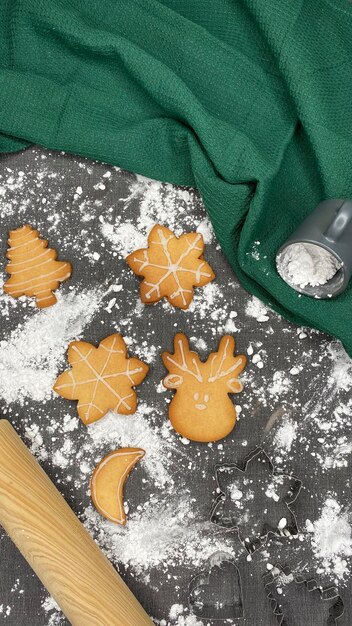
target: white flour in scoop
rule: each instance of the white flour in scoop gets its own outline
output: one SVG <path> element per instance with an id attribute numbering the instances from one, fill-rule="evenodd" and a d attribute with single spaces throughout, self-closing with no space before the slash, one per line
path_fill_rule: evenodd
<path id="1" fill-rule="evenodd" d="M 341 267 L 341 263 L 328 251 L 314 244 L 304 243 L 297 243 L 289 246 L 284 252 L 280 254 L 277 260 L 277 269 L 281 277 L 289 284 L 303 288 L 309 285 L 313 287 L 326 284 L 336 273 Z"/>

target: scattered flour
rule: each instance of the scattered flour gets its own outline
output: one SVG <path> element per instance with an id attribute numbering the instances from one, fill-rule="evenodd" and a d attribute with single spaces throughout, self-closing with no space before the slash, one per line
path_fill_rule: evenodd
<path id="1" fill-rule="evenodd" d="M 317 286 L 326 284 L 336 273 L 341 267 L 341 263 L 328 251 L 318 245 L 307 243 L 296 243 L 287 247 L 279 256 L 277 260 L 277 269 L 281 277 L 289 284 L 304 288 L 308 286 Z"/>
<path id="2" fill-rule="evenodd" d="M 278 448 L 284 449 L 288 452 L 290 452 L 293 443 L 295 439 L 298 427 L 298 424 L 291 419 L 287 416 L 283 416 L 282 423 L 275 434 L 274 441 Z"/>
<path id="3" fill-rule="evenodd" d="M 153 479 L 154 486 L 165 487 L 166 484 L 173 484 L 173 480 L 168 470 L 168 459 L 171 454 L 182 454 L 171 444 L 176 441 L 176 436 L 168 428 L 157 428 L 152 422 L 153 409 L 140 401 L 136 412 L 133 416 L 127 415 L 116 415 L 110 412 L 102 419 L 94 423 L 88 427 L 88 432 L 94 444 L 103 447 L 103 443 L 109 443 L 112 449 L 119 447 L 140 447 L 147 453 L 141 462 L 141 466 L 145 467 L 149 477 Z"/>
<path id="4" fill-rule="evenodd" d="M 52 395 L 52 387 L 69 342 L 79 337 L 98 309 L 103 294 L 96 289 L 83 291 L 72 291 L 66 295 L 58 296 L 58 301 L 55 306 L 37 311 L 10 334 L 9 338 L 0 342 L 0 396 L 9 404 L 15 402 L 22 404 L 28 398 L 37 401 L 44 401 Z"/>
<path id="5" fill-rule="evenodd" d="M 199 621 L 195 615 L 187 615 L 185 616 L 179 616 L 176 622 L 171 622 L 170 626 L 204 626 L 204 621 Z"/>
<path id="6" fill-rule="evenodd" d="M 325 469 L 333 469 L 337 468 L 348 467 L 350 460 L 352 452 L 352 441 L 347 441 L 347 437 L 343 436 L 338 439 L 337 445 L 333 446 L 334 445 L 329 446 L 329 451 L 326 456 L 319 459 Z"/>
<path id="7" fill-rule="evenodd" d="M 225 319 L 227 315 L 226 311 L 221 314 L 221 308 L 223 297 L 223 293 L 221 287 L 215 282 L 210 282 L 201 289 L 196 289 L 194 295 L 193 299 L 188 309 L 188 312 L 197 315 L 202 319 L 209 317 L 213 320 L 226 322 Z"/>
<path id="8" fill-rule="evenodd" d="M 156 223 L 161 223 L 173 230 L 178 236 L 184 228 L 194 228 L 191 208 L 196 201 L 200 202 L 199 196 L 195 190 L 177 187 L 136 175 L 135 180 L 130 186 L 129 195 L 121 201 L 125 209 L 135 200 L 139 198 L 139 215 L 135 223 L 123 220 L 120 214 L 113 223 L 104 215 L 100 216 L 101 232 L 103 236 L 118 254 L 124 257 L 137 248 L 145 247 L 147 243 L 146 236 Z M 214 232 L 207 215 L 197 224 L 197 231 L 202 234 L 206 243 L 210 243 L 214 237 Z"/>
<path id="9" fill-rule="evenodd" d="M 119 201 L 116 215 L 113 196 L 111 205 L 98 199 L 108 188 L 112 172 L 101 169 L 101 182 L 93 176 L 93 168 L 83 161 L 78 164 L 90 174 L 84 183 L 78 176 L 72 188 L 72 197 L 80 224 L 71 228 L 57 188 L 42 198 L 47 181 L 55 181 L 53 173 L 40 164 L 27 203 L 26 192 L 33 174 L 10 173 L 0 180 L 1 213 L 14 215 L 20 220 L 29 215 L 34 197 L 43 203 L 44 232 L 63 233 L 58 250 L 69 259 L 73 246 L 78 259 L 87 259 L 98 271 L 106 262 L 104 273 L 112 272 L 108 279 L 116 281 L 105 294 L 100 288 L 60 295 L 58 304 L 46 311 L 38 311 L 28 303 L 0 294 L 0 316 L 8 319 L 14 309 L 23 308 L 23 321 L 0 344 L 0 396 L 6 404 L 17 401 L 26 407 L 18 411 L 24 421 L 24 432 L 32 451 L 39 460 L 53 465 L 56 471 L 80 493 L 84 484 L 88 496 L 90 475 L 96 463 L 111 449 L 122 446 L 140 446 L 147 451 L 136 472 L 136 481 L 142 481 L 137 492 L 125 490 L 130 509 L 127 527 L 121 529 L 103 519 L 91 505 L 86 508 L 83 516 L 86 526 L 112 561 L 128 570 L 150 589 L 162 593 L 161 579 L 174 581 L 176 591 L 173 602 L 181 601 L 177 593 L 178 571 L 185 563 L 191 575 L 200 571 L 204 562 L 218 549 L 237 556 L 233 533 L 225 533 L 209 523 L 204 508 L 200 509 L 193 475 L 232 455 L 227 441 L 215 446 L 184 445 L 172 429 L 167 418 L 168 395 L 162 387 L 153 407 L 144 403 L 145 395 L 140 392 L 137 414 L 128 416 L 110 414 L 86 429 L 77 418 L 74 407 L 67 404 L 67 414 L 43 419 L 47 406 L 38 418 L 39 404 L 32 406 L 30 400 L 45 404 L 59 368 L 63 365 L 67 344 L 82 333 L 95 314 L 97 323 L 108 317 L 110 331 L 121 331 L 132 344 L 131 352 L 149 363 L 156 363 L 149 374 L 158 385 L 161 347 L 152 322 L 143 335 L 139 318 L 148 316 L 135 291 L 128 293 L 121 258 L 109 264 L 109 255 L 124 257 L 135 248 L 145 246 L 147 234 L 155 222 L 162 222 L 176 232 L 196 229 L 203 234 L 206 244 L 213 241 L 213 231 L 196 192 L 129 175 L 127 197 Z M 294 410 L 295 421 L 284 415 L 278 429 L 271 429 L 278 452 L 276 462 L 284 460 L 291 470 L 295 440 L 299 434 L 302 453 L 316 457 L 318 472 L 349 465 L 351 452 L 352 402 L 343 397 L 352 389 L 352 363 L 338 342 L 308 347 L 313 331 L 306 333 L 283 322 L 273 323 L 276 339 L 270 344 L 273 327 L 264 323 L 277 318 L 258 298 L 249 297 L 243 316 L 237 283 L 219 274 L 216 281 L 197 291 L 188 312 L 176 312 L 165 302 L 161 303 L 171 333 L 177 330 L 183 318 L 191 334 L 191 345 L 205 355 L 215 348 L 220 336 L 226 332 L 238 334 L 238 350 L 244 351 L 247 344 L 249 360 L 243 397 L 243 424 L 260 419 L 261 406 L 270 406 L 273 411 L 283 396 Z M 312 549 L 323 574 L 333 573 L 340 582 L 347 579 L 352 544 L 348 513 L 333 496 L 327 499 L 317 522 L 306 522 L 312 539 L 291 552 L 293 557 L 310 559 Z M 175 603 L 156 624 L 163 626 L 204 626 L 185 606 Z M 43 604 L 49 626 L 60 625 L 64 618 L 48 597 Z M 253 493 L 248 487 L 242 491 L 234 485 L 233 500 L 245 509 Z M 317 379 L 304 389 L 298 375 L 303 367 L 311 374 L 316 366 Z M 254 445 L 249 431 L 235 431 L 235 439 L 247 436 L 238 445 Z M 276 346 L 285 346 L 286 365 L 276 354 Z M 274 483 L 265 494 L 275 501 L 278 497 Z M 114 176 L 125 185 L 125 176 L 116 168 L 111 168 Z M 119 305 L 122 298 L 128 298 L 129 311 Z M 260 259 L 260 241 L 252 255 Z M 305 342 L 305 350 L 298 344 L 297 333 Z M 25 194 L 20 201 L 16 193 Z"/>
<path id="10" fill-rule="evenodd" d="M 92 533 L 96 531 L 100 542 L 114 563 L 123 564 L 141 579 L 148 582 L 150 572 L 154 567 L 166 572 L 172 566 L 181 563 L 197 566 L 206 561 L 214 551 L 232 549 L 225 535 L 217 533 L 215 526 L 196 513 L 196 501 L 187 493 L 186 486 L 179 485 L 175 491 L 175 473 L 189 458 L 182 447 L 175 445 L 177 437 L 167 421 L 159 429 L 154 422 L 155 410 L 140 402 L 137 411 L 133 416 L 115 415 L 110 413 L 104 418 L 88 427 L 89 441 L 82 448 L 84 455 L 88 453 L 92 460 L 92 466 L 89 470 L 83 462 L 82 473 L 89 474 L 93 467 L 95 458 L 101 458 L 100 450 L 106 451 L 119 447 L 136 446 L 141 447 L 147 452 L 140 464 L 140 470 L 145 472 L 146 478 L 141 480 L 148 485 L 146 500 L 130 510 L 128 524 L 125 528 L 120 528 L 103 519 L 91 505 L 85 511 L 85 524 Z M 180 489 L 183 493 L 181 498 L 178 493 Z"/>
<path id="11" fill-rule="evenodd" d="M 112 224 L 107 222 L 102 219 L 101 231 L 103 236 L 107 239 L 114 248 L 122 257 L 126 257 L 132 251 L 146 246 L 146 239 L 132 223 Z"/>
<path id="12" fill-rule="evenodd" d="M 306 522 L 306 527 L 308 532 L 312 534 L 311 541 L 314 554 L 319 564 L 317 574 L 334 575 L 336 580 L 342 580 L 349 575 L 350 569 L 350 558 L 352 555 L 352 529 L 348 512 L 344 510 L 334 497 L 329 496 L 324 503 L 319 519 L 312 523 L 309 519 Z"/>
<path id="13" fill-rule="evenodd" d="M 12 608 L 12 607 L 8 605 L 7 604 L 6 608 L 4 604 L 1 604 L 0 607 L 0 614 L 2 615 L 2 619 L 5 619 L 10 616 Z"/>
<path id="14" fill-rule="evenodd" d="M 280 585 L 280 587 L 284 587 L 294 581 L 294 575 L 292 571 L 288 574 L 287 574 L 276 566 L 269 568 L 275 580 L 276 585 Z"/>
<path id="15" fill-rule="evenodd" d="M 59 610 L 59 607 L 55 600 L 50 596 L 47 596 L 42 603 L 42 606 L 46 612 L 48 612 L 54 610 Z"/>
<path id="16" fill-rule="evenodd" d="M 46 461 L 48 457 L 48 453 L 44 446 L 43 439 L 40 429 L 38 424 L 32 424 L 25 428 L 25 434 L 26 438 L 30 441 L 30 447 L 33 454 L 41 461 Z"/>
<path id="17" fill-rule="evenodd" d="M 201 233 L 203 237 L 205 244 L 208 244 L 212 242 L 215 236 L 215 234 L 211 223 L 208 217 L 205 217 L 203 220 L 198 223 L 197 228 L 197 232 Z"/>
<path id="18" fill-rule="evenodd" d="M 292 388 L 292 383 L 287 375 L 284 371 L 276 370 L 278 371 L 274 372 L 272 382 L 268 386 L 267 390 L 271 397 L 277 400 L 280 400 L 282 396 L 287 394 Z"/>
<path id="19" fill-rule="evenodd" d="M 243 493 L 241 489 L 240 490 L 236 483 L 234 483 L 229 487 L 230 499 L 234 502 L 240 501 L 243 496 Z"/>
<path id="20" fill-rule="evenodd" d="M 47 626 L 57 626 L 66 620 L 59 607 L 55 601 L 51 596 L 47 596 L 42 603 L 42 607 L 45 613 L 48 614 L 48 619 Z"/>
<path id="21" fill-rule="evenodd" d="M 176 620 L 180 614 L 181 615 L 184 611 L 184 608 L 182 604 L 175 604 L 170 608 L 169 617 L 172 620 Z"/>
<path id="22" fill-rule="evenodd" d="M 264 304 L 260 300 L 254 296 L 252 296 L 247 303 L 245 311 L 247 315 L 255 319 L 259 322 L 265 322 L 269 320 L 268 310 Z"/>
<path id="23" fill-rule="evenodd" d="M 3 291 L 3 287 L 5 280 L 0 277 L 0 317 L 9 317 L 14 310 L 21 304 L 18 299 L 13 298 L 9 296 Z"/>
<path id="24" fill-rule="evenodd" d="M 203 621 L 199 621 L 196 616 L 188 613 L 189 609 L 185 608 L 183 605 L 175 604 L 171 608 L 169 620 L 162 619 L 162 620 L 156 622 L 157 626 L 207 626 L 208 622 L 206 623 Z"/>
<path id="25" fill-rule="evenodd" d="M 331 358 L 333 365 L 330 374 L 331 380 L 335 388 L 340 390 L 349 391 L 352 387 L 352 361 L 345 351 L 341 343 L 333 340 L 327 347 L 327 354 Z"/>
<path id="26" fill-rule="evenodd" d="M 196 512 L 194 499 L 186 494 L 180 499 L 174 491 L 169 490 L 166 498 L 159 499 L 152 493 L 144 505 L 138 505 L 137 510 L 130 511 L 128 523 L 125 528 L 118 527 L 101 518 L 98 512 L 90 505 L 86 510 L 84 516 L 84 522 L 87 528 L 94 534 L 95 529 L 108 557 L 115 563 L 122 563 L 133 571 L 141 581 L 148 581 L 150 571 L 157 567 L 159 572 L 168 572 L 170 568 L 182 563 L 195 569 L 208 560 L 215 551 L 227 551 L 233 556 L 233 541 L 223 533 L 218 533 L 214 524 L 199 518 Z"/>
<path id="27" fill-rule="evenodd" d="M 4 172 L 4 176 L 0 176 L 0 216 L 2 219 L 14 214 L 17 216 L 21 215 L 31 204 L 31 198 L 29 194 L 26 194 L 19 205 L 17 201 L 17 195 L 21 195 L 28 187 L 28 182 L 31 177 L 21 170 L 16 172 L 8 170 L 8 173 Z M 42 177 L 45 177 L 48 173 L 46 167 L 41 173 Z"/>

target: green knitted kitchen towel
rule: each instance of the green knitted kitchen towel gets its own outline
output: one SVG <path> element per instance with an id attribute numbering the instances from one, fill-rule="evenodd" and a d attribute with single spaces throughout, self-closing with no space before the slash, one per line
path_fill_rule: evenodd
<path id="1" fill-rule="evenodd" d="M 224 252 L 244 286 L 286 317 L 299 323 L 314 326 L 339 337 L 352 356 L 352 287 L 335 300 L 317 301 L 297 294 L 284 283 L 275 271 L 275 254 L 279 246 L 319 201 L 331 197 L 352 197 L 352 4 L 347 0 L 0 0 L 0 151 L 14 151 L 34 142 L 112 163 L 150 177 L 183 185 L 198 186 Z"/>

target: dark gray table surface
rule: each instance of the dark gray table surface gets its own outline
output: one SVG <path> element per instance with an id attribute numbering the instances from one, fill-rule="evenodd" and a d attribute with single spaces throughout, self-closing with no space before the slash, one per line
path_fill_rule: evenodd
<path id="1" fill-rule="evenodd" d="M 196 192 L 154 182 L 107 165 L 33 147 L 22 153 L 0 156 L 0 256 L 4 272 L 8 230 L 27 223 L 38 228 L 63 259 L 72 261 L 73 277 L 58 289 L 58 303 L 50 309 L 39 311 L 27 299 L 16 300 L 0 295 L 0 413 L 7 417 L 154 620 L 162 626 L 197 626 L 204 623 L 189 612 L 189 584 L 194 577 L 210 568 L 206 560 L 218 551 L 225 552 L 237 563 L 241 580 L 244 617 L 226 622 L 248 626 L 274 626 L 278 622 L 271 609 L 262 577 L 273 564 L 289 565 L 295 575 L 302 573 L 325 587 L 337 583 L 346 611 L 337 624 L 352 624 L 351 591 L 352 546 L 350 520 L 351 403 L 352 367 L 341 346 L 326 335 L 293 326 L 254 300 L 239 285 L 214 238 L 202 204 Z M 241 407 L 236 427 L 229 437 L 215 445 L 184 442 L 170 427 L 166 410 L 173 393 L 162 391 L 160 382 L 165 373 L 159 352 L 170 349 L 176 331 L 184 331 L 203 358 L 216 347 L 222 334 L 230 333 L 236 336 L 237 350 L 248 354 L 244 391 L 232 400 Z M 299 530 L 298 538 L 272 537 L 249 559 L 236 533 L 210 523 L 209 515 L 216 493 L 215 464 L 241 462 L 257 445 L 263 446 L 278 471 L 296 475 L 302 482 L 302 490 L 292 507 Z M 130 352 L 150 363 L 150 373 L 138 390 L 139 407 L 135 416 L 109 416 L 87 429 L 77 418 L 76 404 L 50 393 L 56 377 L 66 366 L 66 347 L 73 338 L 81 338 L 94 344 L 116 331 L 127 337 Z M 123 256 L 146 243 L 147 230 L 158 221 L 180 232 L 198 229 L 206 235 L 206 257 L 216 272 L 215 282 L 197 292 L 189 311 L 174 310 L 164 302 L 145 307 L 139 303 L 138 280 L 127 267 Z M 0 534 L 0 622 L 10 626 L 51 626 L 68 623 L 5 533 Z M 122 445 L 145 447 L 146 456 L 127 481 L 125 494 L 129 509 L 126 529 L 112 526 L 93 510 L 89 494 L 90 472 L 105 453 Z M 328 624 L 329 604 L 293 583 L 291 596 L 283 594 L 289 626 Z M 265 471 L 243 489 L 240 512 L 246 533 L 275 511 L 275 496 L 263 504 L 262 486 L 266 478 Z M 249 252 L 260 256 L 260 242 Z"/>

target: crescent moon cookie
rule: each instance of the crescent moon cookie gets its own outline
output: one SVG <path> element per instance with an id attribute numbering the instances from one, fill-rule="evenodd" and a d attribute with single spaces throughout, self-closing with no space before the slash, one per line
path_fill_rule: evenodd
<path id="1" fill-rule="evenodd" d="M 170 229 L 158 224 L 153 227 L 148 236 L 148 248 L 140 249 L 127 256 L 126 261 L 134 273 L 143 277 L 140 287 L 140 294 L 142 302 L 149 304 L 157 302 L 165 296 L 170 304 L 181 309 L 187 309 L 192 301 L 194 293 L 194 287 L 202 287 L 214 279 L 215 275 L 209 264 L 203 258 L 204 242 L 202 235 L 196 232 L 183 234 L 178 238 Z"/>
<path id="2" fill-rule="evenodd" d="M 58 378 L 53 388 L 58 394 L 67 399 L 78 400 L 77 408 L 80 419 L 87 425 L 100 419 L 110 410 L 115 413 L 130 414 L 136 412 L 137 402 L 137 395 L 134 388 L 142 382 L 149 370 L 149 366 L 135 357 L 128 357 L 126 345 L 123 338 L 120 334 L 116 333 L 102 340 L 98 347 L 83 341 L 74 341 L 69 345 L 68 354 L 68 360 L 72 367 L 61 374 Z"/>
<path id="3" fill-rule="evenodd" d="M 226 335 L 221 338 L 217 352 L 211 353 L 205 362 L 201 361 L 197 353 L 190 350 L 187 337 L 181 333 L 177 333 L 174 340 L 174 353 L 162 352 L 162 360 L 169 373 L 163 380 L 164 387 L 177 391 L 169 406 L 169 417 L 173 427 L 177 432 L 188 439 L 201 442 L 212 442 L 224 438 L 233 430 L 237 419 L 236 410 L 228 394 L 240 393 L 244 387 L 238 377 L 246 365 L 246 358 L 243 354 L 234 356 L 235 341 L 232 336 Z"/>
<path id="4" fill-rule="evenodd" d="M 10 231 L 10 236 L 8 240 L 9 247 L 6 255 L 10 262 L 6 265 L 6 272 L 11 275 L 4 285 L 4 292 L 16 299 L 22 295 L 36 297 L 36 305 L 40 308 L 49 307 L 56 303 L 57 299 L 53 292 L 59 287 L 60 283 L 68 279 L 72 271 L 71 264 L 66 261 L 56 261 L 57 252 L 48 247 L 48 241 L 41 238 L 38 230 L 33 230 L 28 224 L 15 230 Z"/>
<path id="5" fill-rule="evenodd" d="M 125 482 L 131 470 L 136 464 L 145 454 L 144 450 L 137 448 L 122 448 L 111 452 L 100 461 L 93 473 L 91 480 L 91 496 L 94 504 L 99 513 L 111 522 L 122 525 L 126 525 L 126 515 L 123 504 L 123 490 Z"/>

